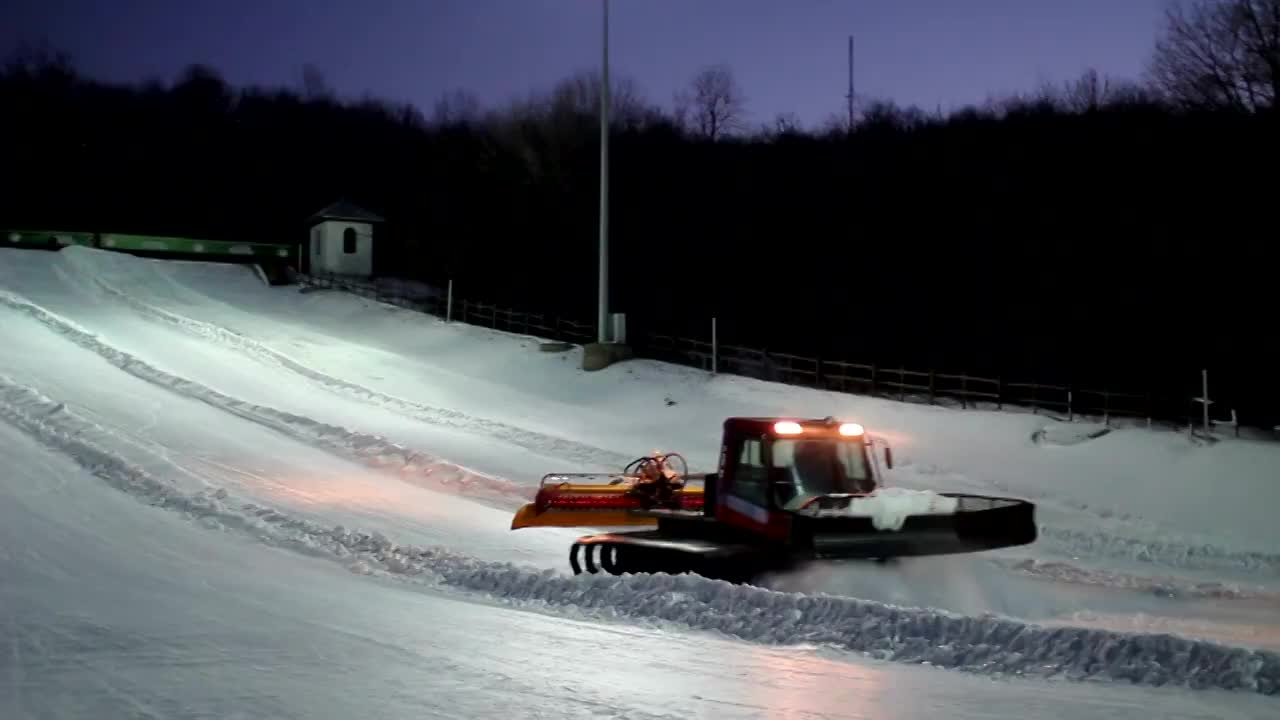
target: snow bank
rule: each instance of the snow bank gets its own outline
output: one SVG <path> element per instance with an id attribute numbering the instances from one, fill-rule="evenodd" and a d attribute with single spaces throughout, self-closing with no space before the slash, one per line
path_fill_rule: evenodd
<path id="1" fill-rule="evenodd" d="M 326 527 L 260 505 L 234 502 L 223 490 L 188 494 L 102 447 L 111 434 L 55 400 L 0 375 L 0 417 L 47 446 L 62 453 L 111 486 L 159 508 L 182 514 L 207 527 L 246 533 L 266 543 L 336 560 L 356 572 L 381 574 L 485 596 L 506 605 L 605 620 L 620 618 L 663 622 L 760 643 L 826 645 L 903 663 L 921 663 L 991 675 L 1018 675 L 1118 681 L 1144 685 L 1235 690 L 1270 695 L 1280 694 L 1280 654 L 1237 648 L 1161 634 L 1131 634 L 1072 628 L 1048 628 L 995 617 L 969 617 L 845 598 L 782 593 L 688 576 L 567 576 L 550 571 L 536 572 L 510 564 L 483 562 L 449 550 L 398 545 L 379 535 Z"/>
<path id="2" fill-rule="evenodd" d="M 532 489 L 504 479 L 492 477 L 376 436 L 317 421 L 313 419 L 231 397 L 199 383 L 165 372 L 128 353 L 113 346 L 71 322 L 9 291 L 0 289 L 0 304 L 27 315 L 79 346 L 96 354 L 114 366 L 144 381 L 173 392 L 202 402 L 283 434 L 306 444 L 371 467 L 413 476 L 416 481 L 437 489 L 494 495 L 528 501 L 532 496 Z"/>
<path id="3" fill-rule="evenodd" d="M 250 358 L 270 366 L 283 368 L 307 379 L 321 388 L 342 396 L 373 404 L 419 421 L 490 437 L 542 454 L 582 463 L 599 465 L 611 470 L 624 466 L 635 458 L 572 440 L 531 430 L 498 421 L 477 417 L 455 410 L 436 407 L 394 396 L 332 375 L 308 366 L 265 344 L 228 328 L 209 322 L 188 317 L 150 304 L 112 286 L 99 277 L 90 276 L 93 282 L 107 294 L 139 313 L 142 317 L 174 327 L 188 334 L 240 352 Z"/>

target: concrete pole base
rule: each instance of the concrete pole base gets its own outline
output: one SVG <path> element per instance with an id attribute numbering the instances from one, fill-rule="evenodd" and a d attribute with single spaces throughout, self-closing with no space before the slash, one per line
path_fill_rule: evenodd
<path id="1" fill-rule="evenodd" d="M 605 344 L 597 343 L 592 343 L 584 346 L 583 359 L 583 371 L 595 371 L 603 369 L 613 364 L 629 359 L 633 356 L 631 348 L 626 345 L 609 343 Z"/>

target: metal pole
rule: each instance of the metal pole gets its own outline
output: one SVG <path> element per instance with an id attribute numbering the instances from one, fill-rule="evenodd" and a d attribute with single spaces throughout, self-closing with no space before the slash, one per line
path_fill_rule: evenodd
<path id="1" fill-rule="evenodd" d="M 608 179 L 609 107 L 610 100 L 609 89 L 608 45 L 609 29 L 609 0 L 603 0 L 602 55 L 601 127 L 600 132 L 601 149 L 600 154 L 599 260 L 598 296 L 598 342 L 602 344 L 608 342 L 609 336 L 607 325 L 608 317 Z"/>
<path id="2" fill-rule="evenodd" d="M 1202 369 L 1202 396 L 1203 418 L 1203 426 L 1206 437 L 1208 437 L 1210 432 L 1209 415 L 1209 409 L 1208 374 L 1207 369 Z"/>
<path id="3" fill-rule="evenodd" d="M 712 370 L 713 374 L 718 374 L 718 345 L 717 322 L 717 318 L 713 316 L 712 321 Z"/>
<path id="4" fill-rule="evenodd" d="M 447 298 L 446 321 L 451 322 L 452 318 L 453 296 L 453 281 L 451 277 L 448 281 Z"/>
<path id="5" fill-rule="evenodd" d="M 850 34 L 848 45 L 848 121 L 848 129 L 851 133 L 854 129 L 855 117 L 854 71 L 854 36 Z"/>

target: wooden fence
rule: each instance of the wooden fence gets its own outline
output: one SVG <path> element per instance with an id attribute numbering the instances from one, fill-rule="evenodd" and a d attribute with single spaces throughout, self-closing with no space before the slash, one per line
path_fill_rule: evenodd
<path id="1" fill-rule="evenodd" d="M 450 299 L 447 292 L 426 284 L 404 283 L 381 283 L 376 281 L 329 275 L 298 275 L 299 282 L 306 287 L 345 291 L 381 302 L 472 325 L 570 343 L 592 342 L 596 336 L 594 323 L 585 323 L 543 313 L 526 312 L 502 307 L 492 303 L 466 299 Z"/>
<path id="2" fill-rule="evenodd" d="M 1105 388 L 1041 383 L 1020 379 L 978 376 L 962 372 L 927 371 L 789 354 L 654 333 L 632 341 L 639 356 L 700 368 L 709 372 L 726 373 L 804 387 L 936 405 L 1001 409 L 1016 407 L 1072 421 L 1080 417 L 1095 418 L 1109 426 L 1115 418 L 1129 418 L 1145 422 L 1149 426 L 1159 422 L 1184 427 L 1197 424 L 1201 411 L 1200 403 L 1193 397 L 1179 398 Z M 1236 435 L 1240 429 L 1231 418 Z"/>
<path id="3" fill-rule="evenodd" d="M 723 373 L 811 388 L 911 402 L 972 408 L 1022 408 L 1071 421 L 1081 417 L 1095 418 L 1107 424 L 1120 417 L 1187 428 L 1197 425 L 1203 408 L 1190 396 L 1180 398 L 1106 388 L 1041 383 L 1019 378 L 985 377 L 959 372 L 928 371 L 789 354 L 657 333 L 627 338 L 637 356 Z M 541 313 L 524 312 L 474 300 L 450 298 L 449 293 L 430 286 L 410 283 L 384 284 L 370 280 L 313 275 L 297 277 L 304 286 L 346 291 L 382 302 L 482 327 L 570 343 L 589 343 L 596 338 L 595 325 Z M 1230 424 L 1240 433 L 1233 416 Z"/>

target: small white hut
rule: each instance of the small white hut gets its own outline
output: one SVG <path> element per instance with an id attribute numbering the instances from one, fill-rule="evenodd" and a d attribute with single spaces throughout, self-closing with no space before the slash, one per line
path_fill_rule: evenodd
<path id="1" fill-rule="evenodd" d="M 340 201 L 312 215 L 308 222 L 309 234 L 308 262 L 311 274 L 330 274 L 365 277 L 373 275 L 373 224 L 383 222 L 383 218 L 346 201 Z"/>

